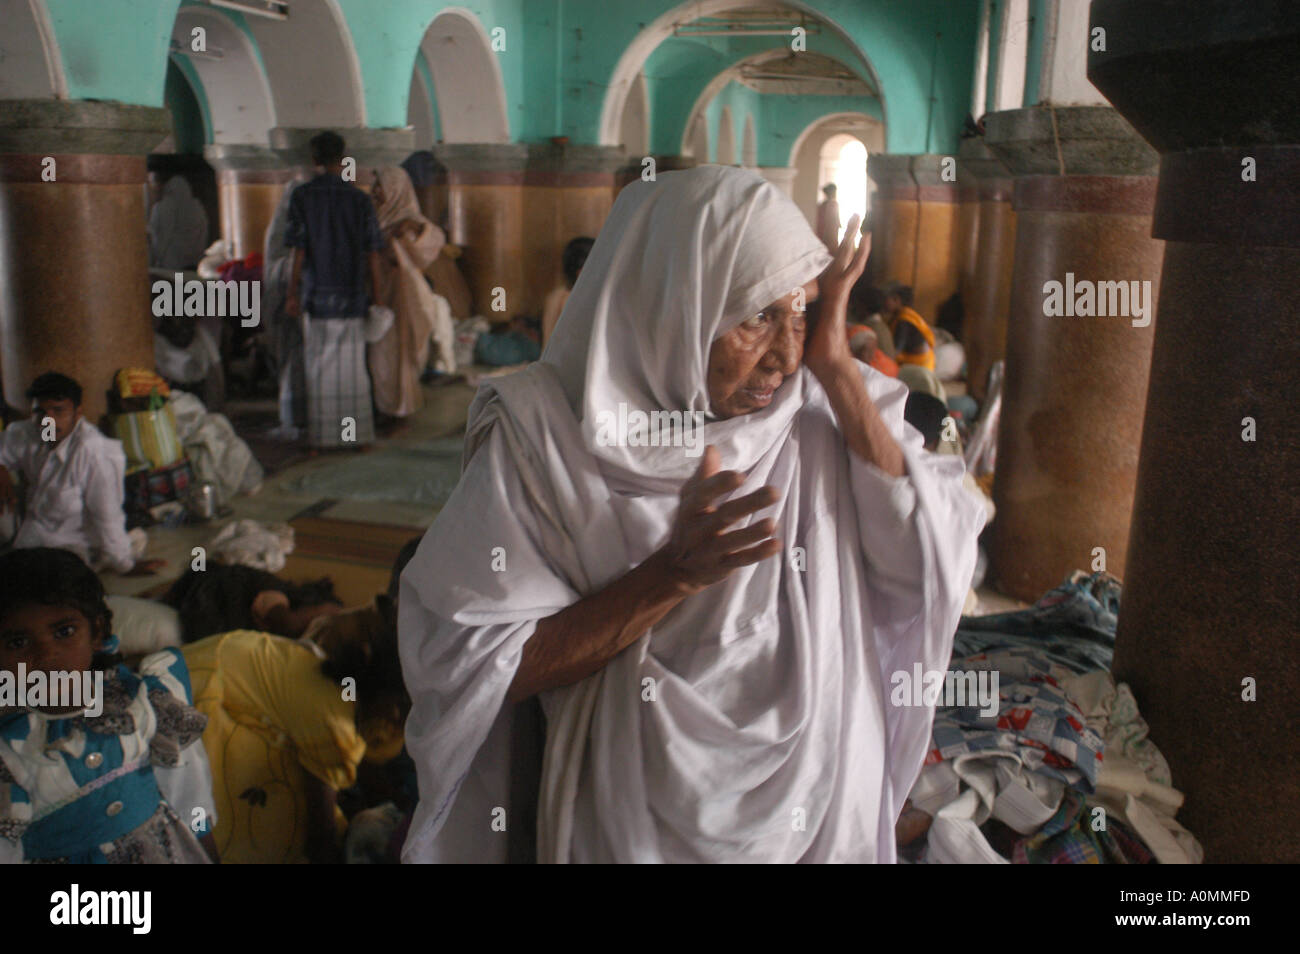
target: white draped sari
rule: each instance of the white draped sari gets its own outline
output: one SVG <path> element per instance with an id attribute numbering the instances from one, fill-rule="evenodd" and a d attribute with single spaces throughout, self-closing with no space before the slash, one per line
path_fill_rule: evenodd
<path id="1" fill-rule="evenodd" d="M 894 861 L 894 822 L 926 756 L 933 709 L 890 706 L 890 677 L 895 671 L 946 670 L 953 632 L 974 566 L 982 509 L 961 487 L 962 462 L 928 454 L 901 415 L 907 389 L 863 365 L 868 391 L 904 450 L 907 476 L 893 479 L 849 451 L 823 391 L 805 369 L 786 380 L 767 409 L 705 426 L 703 437 L 720 448 L 724 466 L 747 474 L 737 497 L 768 483 L 782 492 L 773 511 L 786 551 L 687 598 L 598 674 L 542 695 L 548 728 L 537 818 L 541 861 Z M 515 375 L 488 381 L 471 409 L 463 479 L 402 576 L 399 626 L 404 672 L 413 700 L 406 741 L 419 773 L 421 800 L 403 853 L 406 861 L 504 861 L 511 814 L 511 706 L 504 700 L 536 623 L 625 575 L 667 541 L 681 485 L 699 462 L 679 447 L 607 447 L 594 439 L 596 414 L 623 401 L 640 408 L 707 409 L 704 373 L 710 343 L 744 317 L 819 274 L 828 256 L 792 203 L 764 181 L 742 170 L 708 167 L 629 186 L 621 195 L 575 287 L 542 361 Z"/>

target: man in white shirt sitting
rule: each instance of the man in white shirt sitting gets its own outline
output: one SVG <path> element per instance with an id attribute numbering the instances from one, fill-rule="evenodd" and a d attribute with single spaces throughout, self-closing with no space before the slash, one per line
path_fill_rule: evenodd
<path id="1" fill-rule="evenodd" d="M 32 402 L 33 419 L 17 422 L 0 433 L 0 514 L 17 504 L 14 474 L 21 475 L 26 487 L 26 512 L 14 541 L 15 548 L 52 547 L 73 551 L 94 567 L 132 575 L 149 575 L 165 564 L 165 560 L 135 560 L 125 527 L 124 498 L 125 457 L 120 441 L 108 438 L 81 416 L 82 387 L 66 375 L 51 372 L 39 376 L 25 393 Z"/>

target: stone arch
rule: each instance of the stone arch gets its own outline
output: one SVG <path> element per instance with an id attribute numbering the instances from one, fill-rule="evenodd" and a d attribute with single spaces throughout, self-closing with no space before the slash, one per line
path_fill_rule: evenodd
<path id="1" fill-rule="evenodd" d="M 366 125 L 366 112 L 359 59 L 349 30 L 337 0 L 294 0 L 291 20 L 281 21 L 260 17 L 247 17 L 246 21 L 257 45 L 271 92 L 274 115 L 279 126 L 303 128 L 325 127 L 354 128 Z"/>
<path id="2" fill-rule="evenodd" d="M 682 146 L 682 153 L 689 156 L 688 141 L 694 126 L 695 117 L 703 115 L 713 100 L 731 82 L 737 79 L 745 68 L 783 59 L 788 56 L 788 50 L 782 47 L 762 51 L 739 59 L 713 77 L 697 97 L 684 127 Z M 873 119 L 881 128 L 883 134 L 883 121 Z M 757 145 L 755 141 L 755 166 L 757 166 Z"/>
<path id="3" fill-rule="evenodd" d="M 868 151 L 868 155 L 885 151 L 884 127 L 881 121 L 864 113 L 854 112 L 836 112 L 819 117 L 807 125 L 799 134 L 792 146 L 789 158 L 789 165 L 794 166 L 800 151 L 811 136 L 821 130 L 826 131 L 828 136 L 840 132 L 847 132 L 862 140 Z"/>
<path id="4" fill-rule="evenodd" d="M 248 35 L 218 9 L 201 6 L 182 6 L 178 12 L 172 31 L 173 57 L 188 62 L 187 78 L 196 77 L 203 90 L 212 142 L 223 144 L 245 144 L 266 145 L 268 130 L 277 124 L 271 89 L 256 48 Z M 192 31 L 201 28 L 206 34 L 206 52 L 192 52 Z"/>
<path id="5" fill-rule="evenodd" d="M 509 143 L 510 135 L 504 82 L 498 58 L 492 51 L 488 33 L 474 12 L 458 7 L 449 7 L 439 12 L 426 31 L 419 46 L 430 69 L 443 141 L 447 143 Z"/>
<path id="6" fill-rule="evenodd" d="M 793 144 L 789 159 L 789 166 L 794 172 L 790 194 L 811 222 L 815 222 L 817 205 L 820 201 L 820 154 L 826 142 L 834 137 L 847 134 L 861 141 L 866 148 L 868 157 L 885 151 L 884 127 L 880 121 L 864 113 L 838 112 L 819 117 L 802 130 Z M 867 203 L 870 208 L 870 184 L 866 183 Z"/>
<path id="7" fill-rule="evenodd" d="M 55 37 L 45 0 L 7 0 L 4 4 L 5 22 L 0 41 L 0 99 L 22 99 L 67 98 L 68 90 L 59 47 Z"/>
<path id="8" fill-rule="evenodd" d="M 690 0 L 666 11 L 643 28 L 622 53 L 611 76 L 601 111 L 599 143 L 603 145 L 616 145 L 624 105 L 637 75 L 641 72 L 647 59 L 658 45 L 673 34 L 674 24 L 688 17 L 692 19 L 713 15 L 747 5 L 741 0 Z M 859 43 L 839 24 L 809 3 L 798 0 L 780 0 L 780 5 L 806 14 L 822 23 L 855 53 L 869 83 L 876 91 L 881 103 L 882 115 L 887 117 L 886 95 L 874 68 Z M 776 55 L 785 55 L 786 49 L 775 50 Z M 691 122 L 687 122 L 686 129 L 691 130 Z"/>

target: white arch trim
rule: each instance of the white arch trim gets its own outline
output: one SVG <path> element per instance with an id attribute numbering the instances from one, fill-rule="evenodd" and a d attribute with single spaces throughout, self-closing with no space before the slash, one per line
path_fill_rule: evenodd
<path id="1" fill-rule="evenodd" d="M 635 77 L 642 69 L 649 56 L 662 41 L 672 35 L 674 23 L 712 15 L 733 8 L 745 6 L 744 0 L 691 0 L 667 11 L 645 26 L 631 41 L 616 64 L 603 102 L 599 130 L 600 145 L 617 145 L 623 106 Z M 780 0 L 781 5 L 804 12 L 824 25 L 847 45 L 858 57 L 880 99 L 883 115 L 887 117 L 886 93 L 869 59 L 853 37 L 832 19 L 802 0 Z"/>
<path id="2" fill-rule="evenodd" d="M 173 24 L 172 38 L 186 50 L 190 48 L 191 31 L 196 27 L 205 28 L 208 48 L 220 48 L 224 58 L 215 61 L 198 56 L 189 57 L 189 62 L 202 84 L 210 115 L 212 140 L 216 143 L 266 145 L 268 131 L 276 125 L 276 112 L 270 86 L 251 39 L 240 28 L 217 9 L 199 6 L 182 6 Z"/>
<path id="3" fill-rule="evenodd" d="M 430 68 L 444 143 L 510 143 L 509 120 L 504 81 L 498 57 L 492 52 L 490 35 L 475 13 L 465 7 L 448 7 L 441 10 L 426 30 L 420 44 Z M 465 47 L 465 55 L 453 58 L 439 52 L 435 45 L 441 40 L 453 40 L 458 38 L 477 40 L 475 47 Z M 485 110 L 484 97 L 488 98 Z"/>
<path id="4" fill-rule="evenodd" d="M 753 168 L 757 166 L 757 142 L 752 113 L 746 113 L 742 137 L 741 156 L 740 161 L 741 165 L 747 168 Z"/>
<path id="5" fill-rule="evenodd" d="M 271 88 L 277 123 L 288 127 L 337 127 L 352 128 L 365 126 L 367 116 L 359 58 L 344 16 L 336 0 L 294 0 L 291 20 L 279 21 L 261 17 L 248 17 L 246 21 L 257 43 Z"/>
<path id="6" fill-rule="evenodd" d="M 629 155 L 641 155 L 649 151 L 650 134 L 649 123 L 649 115 L 650 111 L 647 86 L 643 72 L 638 74 L 626 101 L 620 127 L 620 144 L 624 146 Z"/>
<path id="7" fill-rule="evenodd" d="M 4 36 L 0 38 L 0 58 L 4 63 L 4 69 L 0 76 L 0 97 L 17 99 L 28 98 L 67 98 L 68 91 L 59 48 L 45 0 L 7 0 Z M 21 9 L 26 8 L 30 16 L 23 16 Z"/>

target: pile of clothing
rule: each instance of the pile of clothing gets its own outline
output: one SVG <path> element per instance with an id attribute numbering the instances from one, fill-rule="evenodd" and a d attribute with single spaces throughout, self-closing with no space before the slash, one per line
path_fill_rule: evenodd
<path id="1" fill-rule="evenodd" d="M 1173 787 L 1168 764 L 1151 739 L 1129 687 L 1110 675 L 1121 583 L 1106 573 L 1076 573 L 1027 611 L 963 618 L 955 638 L 950 673 L 997 673 L 996 713 L 972 703 L 938 707 L 927 762 L 913 788 L 900 830 L 900 856 L 909 861 L 934 863 L 1200 863 L 1204 854 L 1196 838 L 1174 819 L 1184 797 Z"/>

